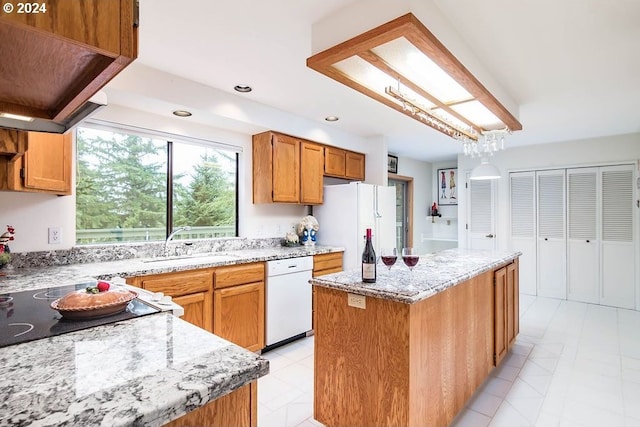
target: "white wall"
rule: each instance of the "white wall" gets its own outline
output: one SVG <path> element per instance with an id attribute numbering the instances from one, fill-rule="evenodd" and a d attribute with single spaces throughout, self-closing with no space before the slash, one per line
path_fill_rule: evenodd
<path id="1" fill-rule="evenodd" d="M 555 143 L 541 145 L 509 148 L 498 153 L 489 159 L 491 163 L 499 168 L 502 176 L 497 183 L 497 244 L 500 249 L 508 249 L 509 223 L 509 188 L 508 173 L 516 171 L 539 169 L 543 168 L 547 169 L 634 162 L 640 159 L 640 133 L 631 134 Z M 468 204 L 466 191 L 459 191 L 460 198 L 458 208 L 460 218 L 458 230 L 459 245 L 466 248 L 466 232 L 464 227 Z M 473 159 L 459 154 L 458 162 L 459 166 L 459 176 L 462 177 L 480 162 L 478 158 Z"/>

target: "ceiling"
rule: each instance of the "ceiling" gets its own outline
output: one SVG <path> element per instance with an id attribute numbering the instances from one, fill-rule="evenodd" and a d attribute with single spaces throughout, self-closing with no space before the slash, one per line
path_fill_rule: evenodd
<path id="1" fill-rule="evenodd" d="M 583 0 L 548 0 L 526 1 L 500 0 L 431 0 L 492 77 L 519 107 L 518 115 L 524 129 L 509 137 L 509 146 L 547 143 L 609 135 L 640 132 L 640 0 L 587 1 Z M 231 93 L 237 83 L 253 86 L 253 92 L 238 96 L 326 124 L 324 117 L 337 114 L 341 120 L 330 125 L 360 136 L 385 135 L 390 153 L 427 161 L 453 159 L 462 150 L 459 143 L 306 67 L 306 59 L 311 56 L 312 24 L 344 8 L 353 0 L 190 0 L 186 2 L 171 0 L 140 0 L 141 20 L 139 63 Z"/>

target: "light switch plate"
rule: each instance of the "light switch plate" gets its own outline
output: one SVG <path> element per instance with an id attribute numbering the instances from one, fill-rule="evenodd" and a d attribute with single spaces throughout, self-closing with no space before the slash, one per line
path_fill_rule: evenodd
<path id="1" fill-rule="evenodd" d="M 362 295 L 360 295 L 348 293 L 348 306 L 349 306 L 362 309 L 366 309 L 366 297 Z"/>

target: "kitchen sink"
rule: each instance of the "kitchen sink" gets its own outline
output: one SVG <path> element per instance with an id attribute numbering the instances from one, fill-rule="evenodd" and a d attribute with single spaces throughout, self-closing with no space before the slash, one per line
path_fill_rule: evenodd
<path id="1" fill-rule="evenodd" d="M 221 262 L 235 260 L 239 257 L 235 255 L 226 254 L 200 253 L 199 254 L 183 255 L 160 257 L 141 260 L 145 263 L 150 263 L 167 262 L 185 260 L 203 262 Z"/>

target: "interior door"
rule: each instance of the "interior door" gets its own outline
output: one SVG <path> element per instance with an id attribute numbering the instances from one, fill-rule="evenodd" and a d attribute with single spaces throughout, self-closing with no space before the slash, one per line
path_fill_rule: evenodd
<path id="1" fill-rule="evenodd" d="M 510 205 L 511 249 L 522 252 L 519 268 L 520 272 L 520 291 L 525 294 L 532 295 L 537 295 L 537 268 L 536 237 L 535 172 L 518 172 L 510 174 Z"/>
<path id="2" fill-rule="evenodd" d="M 565 207 L 565 170 L 536 171 L 537 191 L 537 257 L 538 261 L 537 280 L 537 294 L 541 296 L 566 299 L 566 243 L 565 232 L 566 228 Z"/>
<path id="3" fill-rule="evenodd" d="M 494 204 L 496 187 L 496 180 L 469 180 L 467 174 L 469 204 L 467 228 L 468 228 L 468 247 L 474 249 L 479 249 L 492 250 L 496 249 L 495 226 L 495 208 Z"/>
<path id="4" fill-rule="evenodd" d="M 567 298 L 571 300 L 592 303 L 599 303 L 600 265 L 599 245 L 597 225 L 599 221 L 600 194 L 598 181 L 599 173 L 599 168 L 567 169 Z"/>

